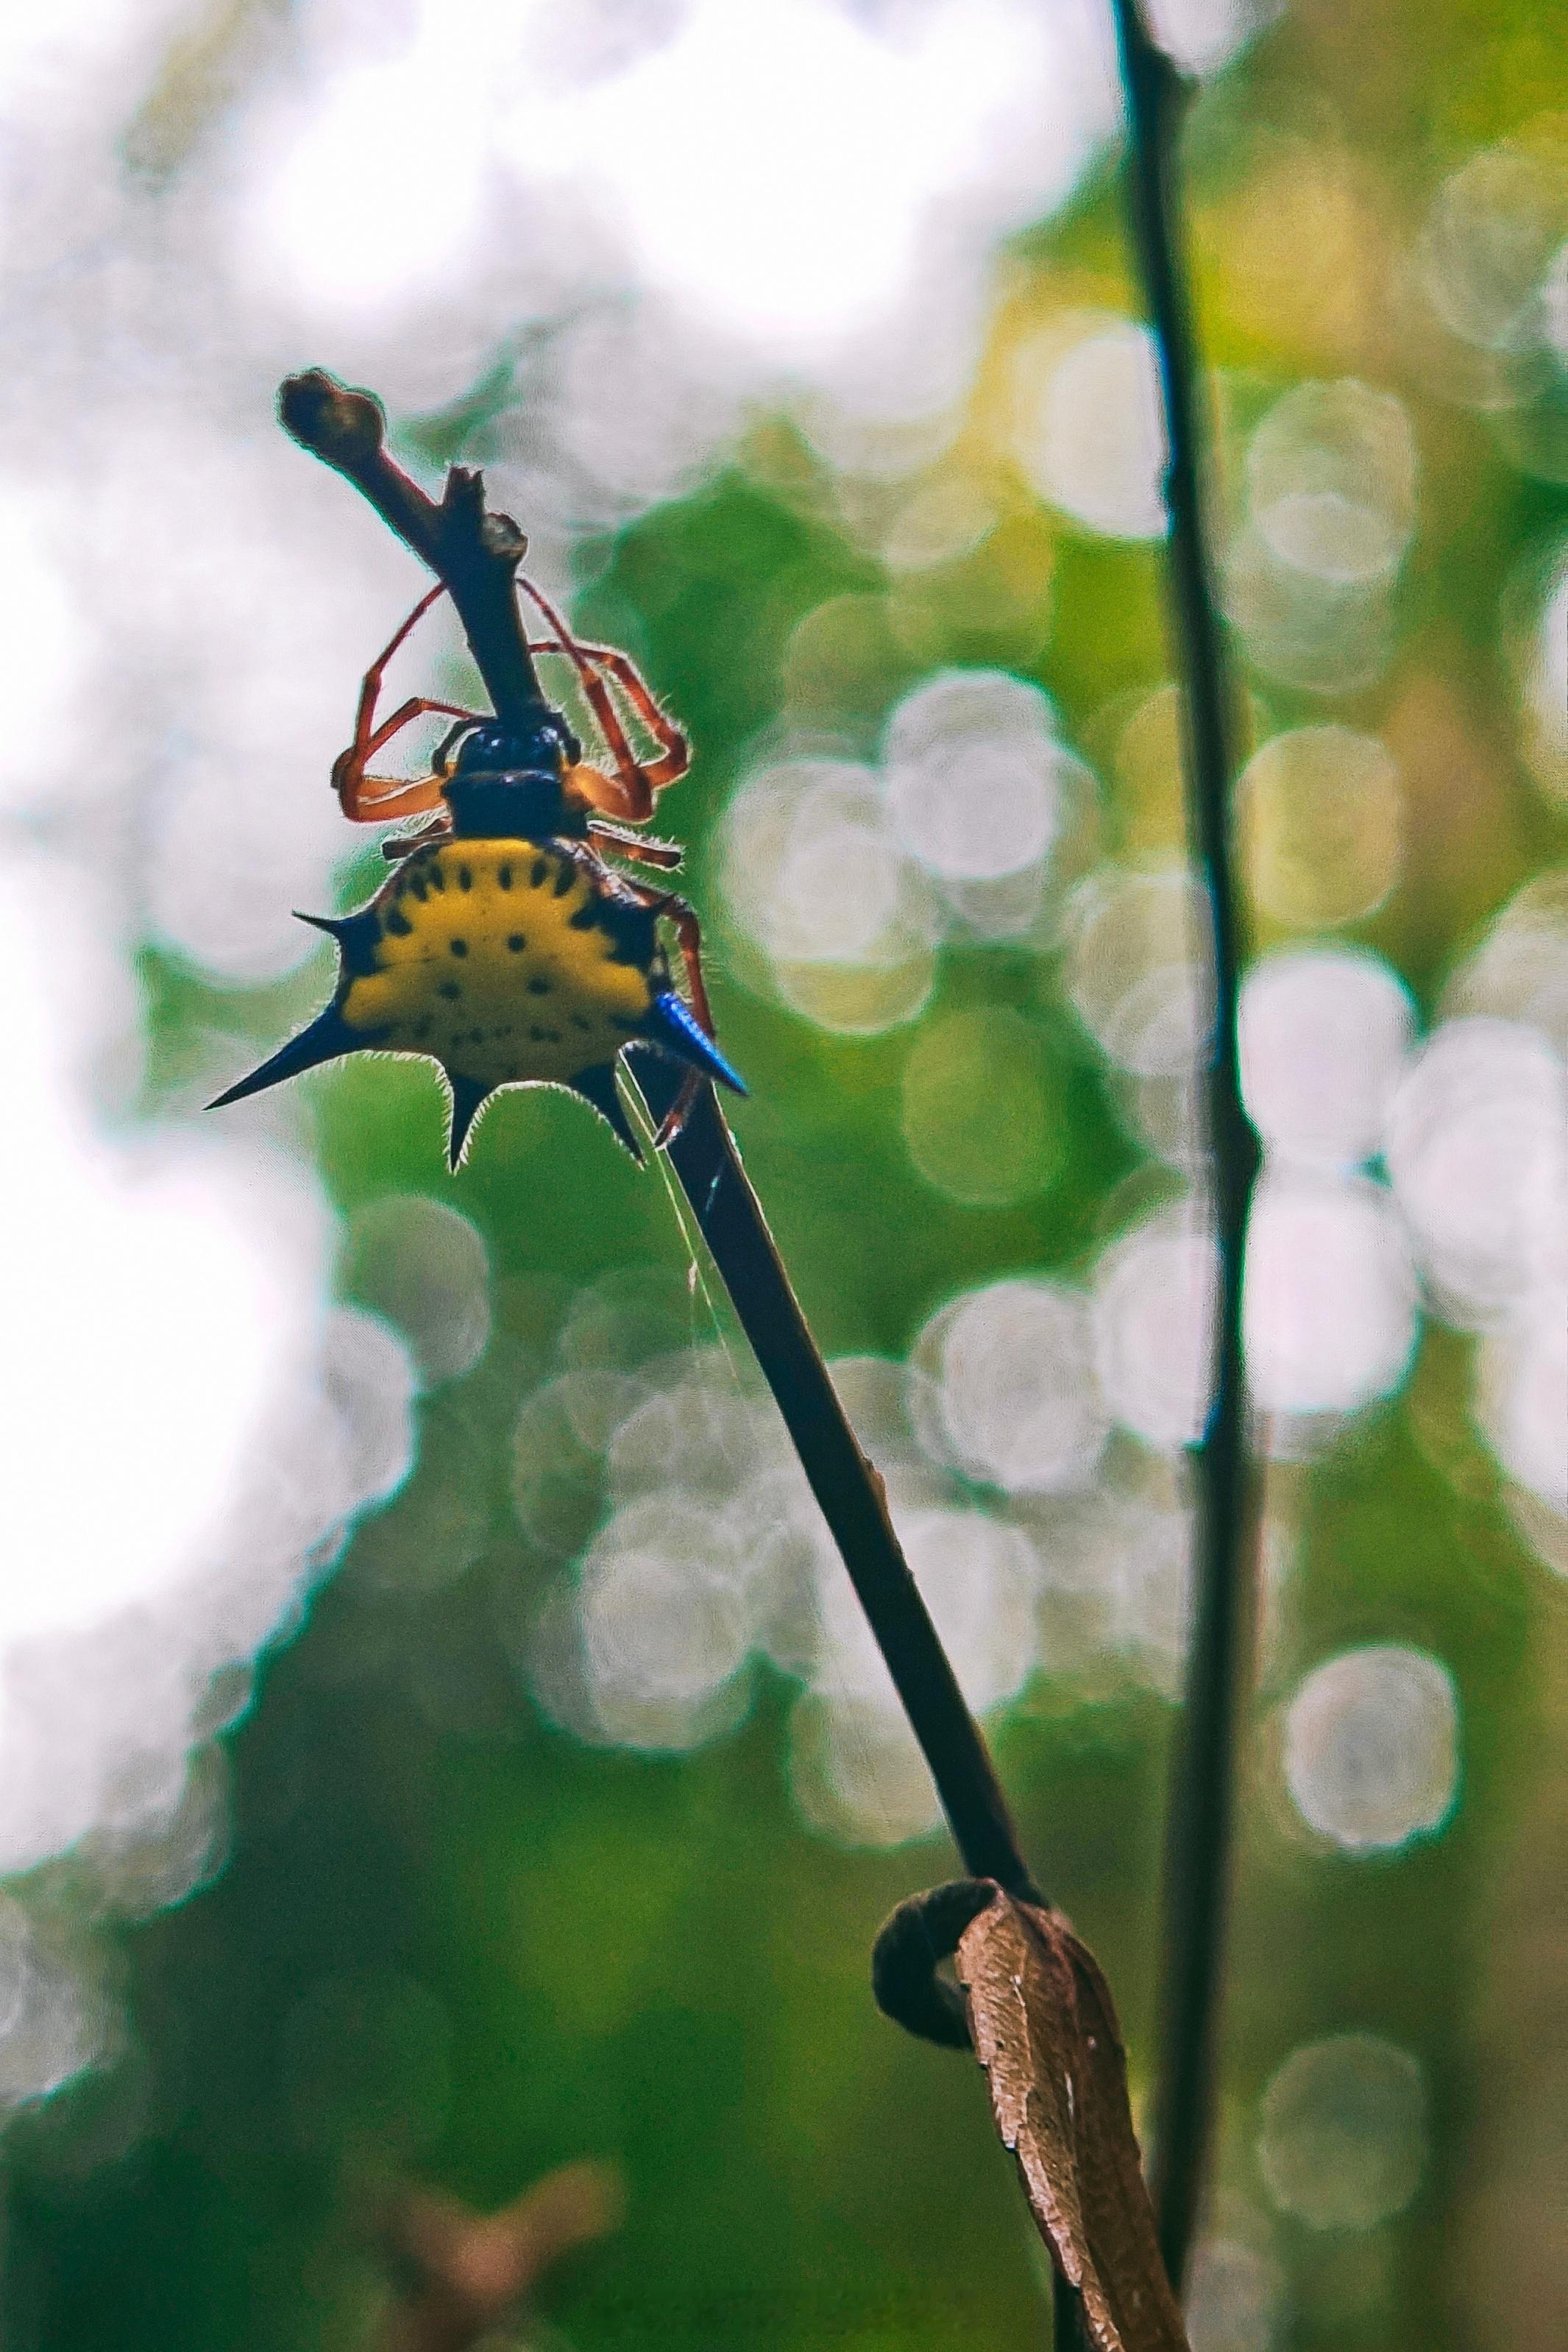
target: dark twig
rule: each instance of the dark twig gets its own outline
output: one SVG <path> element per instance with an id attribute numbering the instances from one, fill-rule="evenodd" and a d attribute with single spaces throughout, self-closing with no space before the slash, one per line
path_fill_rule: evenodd
<path id="1" fill-rule="evenodd" d="M 779 1409 L 868 1618 L 934 1780 L 967 1871 L 1038 1901 L 981 1732 L 968 1710 L 893 1528 L 880 1480 L 859 1447 L 793 1291 L 711 1088 L 705 1086 L 668 1157 Z M 517 613 L 513 577 L 525 543 L 516 525 L 485 511 L 480 477 L 454 467 L 439 507 L 419 488 L 385 452 L 383 412 L 371 394 L 345 390 L 319 371 L 287 382 L 279 396 L 282 422 L 299 444 L 348 477 L 386 522 L 448 585 L 496 712 L 509 721 L 541 698 Z M 680 1075 L 644 1055 L 637 1076 L 656 1126 L 673 1105 Z"/>
<path id="2" fill-rule="evenodd" d="M 371 394 L 345 388 L 320 370 L 287 380 L 279 391 L 279 417 L 291 437 L 354 483 L 396 534 L 445 583 L 497 717 L 510 727 L 524 727 L 548 706 L 517 617 L 514 580 L 528 542 L 511 518 L 486 510 L 481 475 L 458 466 L 449 469 L 442 503 L 434 502 L 385 453 L 385 412 Z"/>
<path id="3" fill-rule="evenodd" d="M 1166 1859 L 1163 2047 L 1155 2112 L 1154 2190 L 1166 2267 L 1179 2292 L 1201 2204 L 1216 2098 L 1216 2065 L 1234 1826 L 1236 1742 L 1249 1667 L 1257 1493 L 1248 1460 L 1242 1333 L 1245 1231 L 1260 1154 L 1241 1098 L 1236 1020 L 1240 954 L 1228 823 L 1236 703 L 1215 599 L 1203 505 L 1203 439 L 1190 304 L 1179 251 L 1175 154 L 1186 86 L 1147 32 L 1137 0 L 1112 0 L 1128 109 L 1130 216 L 1158 359 L 1167 454 L 1170 594 L 1184 688 L 1185 757 L 1192 848 L 1209 912 L 1215 1034 L 1205 1091 L 1219 1261 L 1219 1295 L 1211 1411 L 1196 1462 L 1195 1616 L 1184 1715 L 1174 1769 Z"/>
<path id="4" fill-rule="evenodd" d="M 966 1703 L 892 1526 L 882 1482 L 859 1447 L 790 1284 L 713 1091 L 707 1087 L 668 1154 L 823 1512 L 936 1785 L 956 1845 L 971 1875 L 994 1878 L 1010 1892 L 1027 1895 L 1032 1885 L 983 1738 Z M 654 1118 L 661 1120 L 678 1089 L 678 1075 L 644 1060 L 637 1076 Z"/>

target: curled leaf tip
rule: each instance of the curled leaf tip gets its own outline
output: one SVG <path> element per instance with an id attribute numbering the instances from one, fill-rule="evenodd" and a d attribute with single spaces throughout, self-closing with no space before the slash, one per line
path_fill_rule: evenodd
<path id="1" fill-rule="evenodd" d="M 912 1896 L 901 1903 L 881 1928 L 873 1949 L 872 1974 L 873 1998 L 883 2013 L 912 2033 L 945 2047 L 972 2048 L 964 1996 L 957 1987 L 936 1973 L 943 1963 L 953 1957 L 963 1931 L 1001 1890 L 989 1879 L 956 1880 Z"/>

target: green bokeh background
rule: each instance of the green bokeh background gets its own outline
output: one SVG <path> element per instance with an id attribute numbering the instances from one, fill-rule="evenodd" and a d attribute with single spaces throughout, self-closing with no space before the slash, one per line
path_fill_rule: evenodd
<path id="1" fill-rule="evenodd" d="M 765 1671 L 743 1728 L 689 1756 L 589 1748 L 546 1723 L 524 1693 L 505 1641 L 547 1574 L 508 1507 L 507 1442 L 552 1297 L 621 1266 L 688 1266 L 668 1194 L 564 1098 L 507 1096 L 489 1110 L 466 1170 L 444 1176 L 437 1088 L 415 1067 L 367 1063 L 309 1081 L 322 1168 L 344 1212 L 399 1191 L 449 1198 L 485 1234 L 495 1267 L 497 1336 L 477 1370 L 424 1402 L 420 1464 L 392 1516 L 459 1493 L 486 1528 L 475 1566 L 432 1602 L 389 1599 L 357 1574 L 354 1547 L 263 1664 L 254 1704 L 233 1736 L 236 1841 L 224 1875 L 176 1912 L 116 1937 L 133 2053 L 13 2133 L 8 2339 L 17 2346 L 169 2352 L 367 2345 L 386 2288 L 359 2225 L 362 2179 L 387 2171 L 441 2182 L 484 2207 L 581 2154 L 624 2167 L 630 2207 L 621 2232 L 554 2275 L 520 2338 L 577 2347 L 1010 2347 L 1046 2337 L 1040 2256 L 970 2066 L 903 2038 L 872 2009 L 866 1961 L 874 1928 L 898 1897 L 948 1873 L 945 1846 L 838 1852 L 800 1824 L 783 1769 L 788 1686 Z M 1220 2194 L 1245 2208 L 1285 2280 L 1276 2342 L 1310 2352 L 1549 2342 L 1543 2313 L 1500 2308 L 1479 2192 L 1499 2000 L 1542 1930 L 1508 1876 L 1568 1735 L 1560 1591 L 1511 1529 L 1466 1408 L 1468 1341 L 1430 1325 L 1406 1391 L 1299 1476 L 1301 1539 L 1249 1766 L 1226 2043 Z M 1391 672 L 1328 714 L 1376 730 L 1414 679 L 1441 674 L 1491 750 L 1485 807 L 1415 808 L 1406 883 L 1359 933 L 1396 962 L 1421 1000 L 1512 887 L 1564 856 L 1565 822 L 1511 751 L 1515 693 L 1499 620 L 1520 557 L 1564 525 L 1564 490 L 1515 468 L 1481 422 L 1427 392 L 1374 300 L 1341 318 L 1257 292 L 1232 249 L 1270 201 L 1265 134 L 1288 129 L 1356 182 L 1374 277 L 1448 171 L 1565 99 L 1561 29 L 1533 0 L 1427 0 L 1366 10 L 1301 5 L 1200 102 L 1191 126 L 1190 208 L 1206 343 L 1239 415 L 1305 376 L 1362 373 L 1407 402 L 1427 467 Z M 1011 1004 L 1035 1024 L 1061 1161 L 1050 1188 L 1009 1208 L 958 1208 L 920 1180 L 898 1125 L 907 1029 L 861 1041 L 827 1035 L 714 971 L 720 1033 L 754 1089 L 734 1118 L 747 1163 L 824 1350 L 902 1356 L 925 1317 L 956 1289 L 1020 1269 L 1082 1269 L 1139 1156 L 1115 1121 L 1093 1053 L 1025 953 L 947 948 L 933 1010 Z M 699 757 L 668 818 L 692 850 L 693 896 L 712 903 L 706 842 L 758 734 L 775 716 L 790 630 L 828 598 L 880 594 L 882 572 L 831 521 L 819 459 L 784 426 L 761 424 L 733 469 L 581 555 L 580 628 L 631 650 L 690 730 Z M 1098 1953 L 1118 1994 L 1139 2095 L 1151 2070 L 1162 1784 L 1172 1713 L 1150 1694 L 1067 1692 L 1040 1677 L 1009 1717 L 998 1755 L 1037 1872 Z M 1463 1710 L 1463 1796 L 1444 1834 L 1383 1859 L 1313 1854 L 1281 1833 L 1271 1811 L 1269 1707 L 1310 1663 L 1357 1641 L 1409 1641 L 1451 1665 Z M 1260 2087 L 1299 2041 L 1350 2028 L 1385 2033 L 1420 2056 L 1431 2096 L 1429 2167 L 1409 2211 L 1369 2233 L 1314 2233 L 1270 2213 L 1253 2153 Z M 953 631 L 946 657 L 1006 660 L 1045 685 L 1087 747 L 1116 698 L 1168 677 L 1156 552 L 1062 533 L 1054 540 L 1050 635 L 1029 653 Z M 1116 184 L 1106 175 L 1006 258 L 1014 299 L 1068 280 L 1132 310 Z M 324 963 L 279 990 L 222 995 L 150 952 L 156 1079 L 198 1025 L 269 1043 L 318 999 Z M 399 422 L 409 463 L 481 458 L 509 388 L 504 372 L 456 415 Z M 310 2034 L 336 2049 L 341 2096 L 325 2121 L 299 2091 Z M 148 2119 L 128 2155 L 92 2168 L 80 2156 L 133 2097 Z M 1321 716 L 1322 699 L 1252 680 L 1273 727 Z M 1111 798 L 1112 846 L 1147 817 Z"/>

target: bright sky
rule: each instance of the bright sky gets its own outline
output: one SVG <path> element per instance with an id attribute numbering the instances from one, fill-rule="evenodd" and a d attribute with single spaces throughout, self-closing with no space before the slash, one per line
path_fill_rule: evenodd
<path id="1" fill-rule="evenodd" d="M 26 1121 L 26 1147 L 0 1158 L 4 1228 L 13 1240 L 0 1361 L 0 1458 L 10 1571 L 0 1582 L 0 1654 L 24 1635 L 76 1630 L 200 1565 L 202 1538 L 211 1538 L 265 1407 L 307 1360 L 324 1265 L 326 1223 L 307 1179 L 267 1169 L 215 1135 L 206 1150 L 116 1147 L 99 1139 L 69 1078 L 113 1016 L 112 959 L 84 938 L 93 914 L 65 870 L 13 857 L 4 870 L 1 982 L 6 1005 L 6 1092 Z"/>
<path id="2" fill-rule="evenodd" d="M 260 245 L 313 307 L 396 306 L 478 260 L 487 239 L 530 232 L 518 194 L 570 193 L 570 207 L 551 214 L 555 234 L 622 243 L 635 276 L 776 356 L 797 359 L 897 303 L 915 278 L 923 235 L 939 206 L 967 208 L 984 241 L 1059 202 L 1114 118 L 1103 27 L 1089 0 L 934 0 L 890 39 L 829 0 L 696 0 L 672 40 L 583 85 L 548 71 L 536 40 L 545 7 L 497 7 L 493 0 L 425 0 L 402 53 L 340 58 L 286 129 L 266 125 L 272 163 L 258 174 L 253 226 Z"/>

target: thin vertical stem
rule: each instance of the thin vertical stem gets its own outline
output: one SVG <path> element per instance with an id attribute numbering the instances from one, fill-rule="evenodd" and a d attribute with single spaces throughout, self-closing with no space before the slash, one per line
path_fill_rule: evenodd
<path id="1" fill-rule="evenodd" d="M 800 1305 L 710 1086 L 705 1087 L 667 1154 L 772 1394 L 859 1598 L 934 1780 L 967 1873 L 994 1879 L 1013 1895 L 1038 1901 L 982 1733 L 969 1712 L 893 1528 L 882 1482 L 862 1452 Z M 635 1063 L 635 1078 L 657 1125 L 676 1097 L 681 1073 L 645 1055 Z"/>
<path id="2" fill-rule="evenodd" d="M 1211 928 L 1214 1036 L 1204 1091 L 1220 1269 L 1210 1414 L 1196 1459 L 1195 1606 L 1184 1715 L 1175 1754 L 1166 1865 L 1162 2046 L 1155 2109 L 1153 2189 L 1166 2268 L 1179 2294 L 1201 2208 L 1217 2095 L 1216 2075 L 1236 1802 L 1236 1746 L 1249 1668 L 1257 1496 L 1247 1448 L 1242 1315 L 1246 1228 L 1260 1153 L 1242 1103 L 1237 1031 L 1240 946 L 1229 834 L 1235 698 L 1215 597 L 1203 500 L 1203 440 L 1190 303 L 1179 247 L 1175 153 L 1186 86 L 1148 34 L 1137 0 L 1112 0 L 1126 100 L 1130 219 L 1156 351 L 1166 446 L 1169 593 L 1184 691 L 1184 748 L 1191 848 Z"/>

